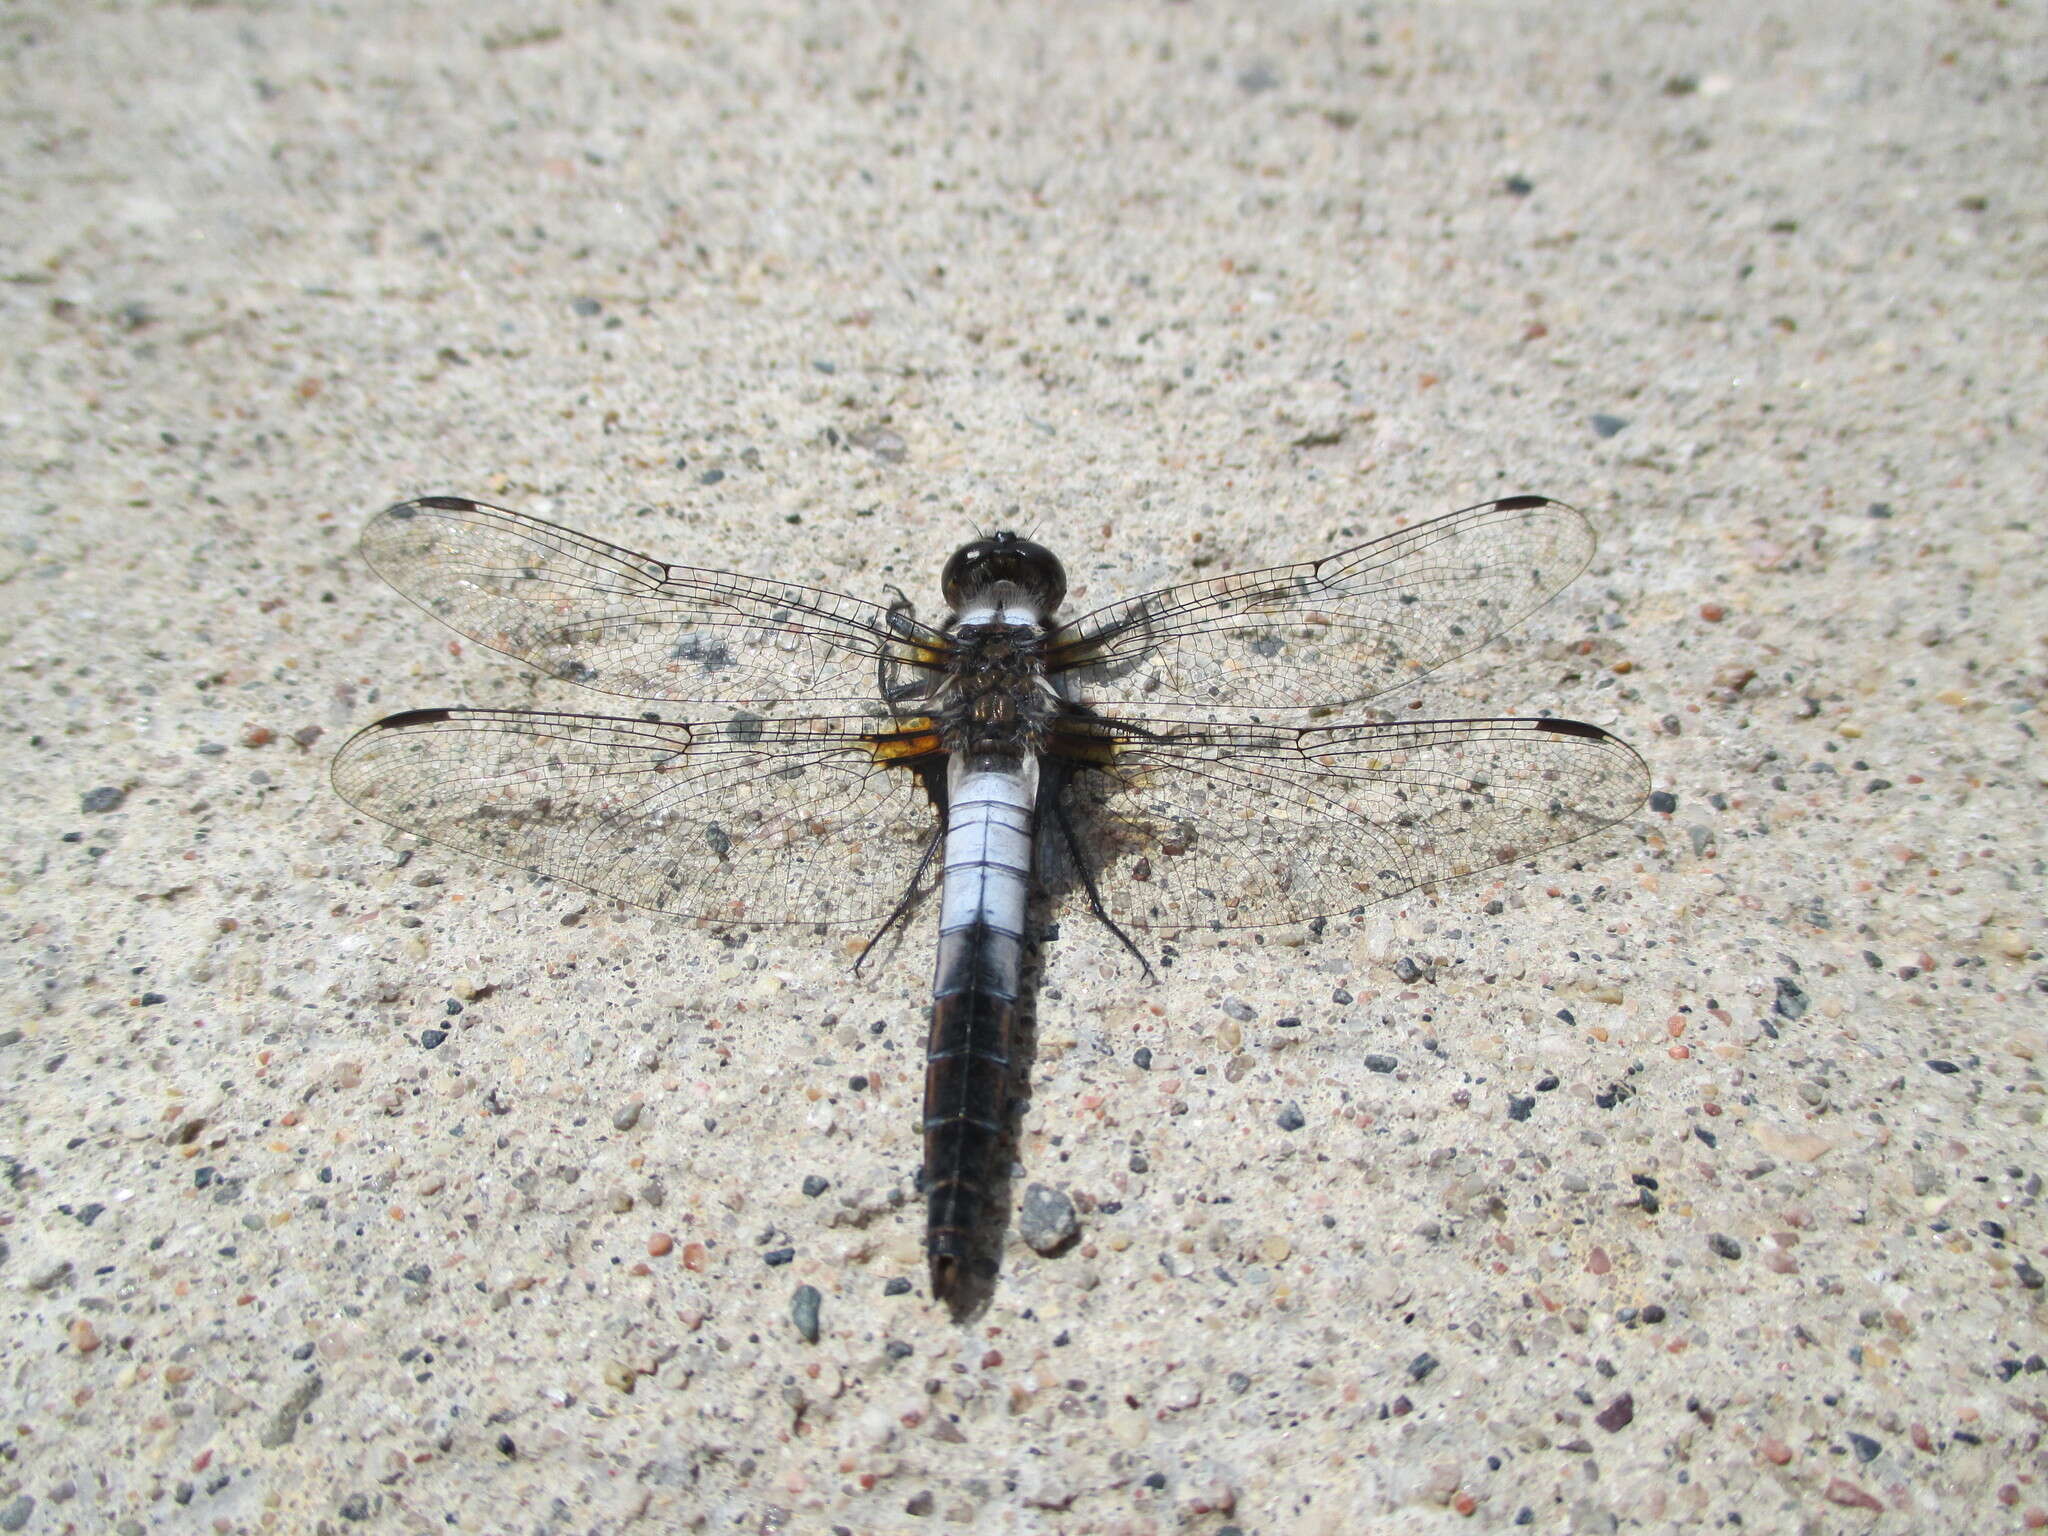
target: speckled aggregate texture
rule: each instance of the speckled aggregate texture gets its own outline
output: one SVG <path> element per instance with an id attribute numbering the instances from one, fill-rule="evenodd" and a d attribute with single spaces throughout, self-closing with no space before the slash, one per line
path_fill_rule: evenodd
<path id="1" fill-rule="evenodd" d="M 0 15 L 0 634 L 0 933 L 1 1530 L 31 1532 L 1197 1532 L 2016 1531 L 2046 1526 L 2043 1162 L 2044 237 L 2039 9 L 1974 3 L 965 6 L 61 4 L 31 0 Z M 1083 911 L 1054 914 L 998 1274 L 964 1322 L 926 1301 L 915 1168 L 930 914 L 857 976 L 841 939 L 700 930 L 395 835 L 337 800 L 326 767 L 347 733 L 389 710 L 444 704 L 610 707 L 458 639 L 376 581 L 352 549 L 364 516 L 397 497 L 453 491 L 548 516 L 653 554 L 936 606 L 937 564 L 975 527 L 1019 526 L 1062 552 L 1083 607 L 1188 574 L 1316 556 L 1422 516 L 1519 490 L 1585 507 L 1603 539 L 1591 570 L 1517 634 L 1417 689 L 1426 715 L 1554 711 L 1606 725 L 1650 759 L 1657 795 L 1604 837 L 1325 930 L 1183 941 L 1155 987 Z"/>

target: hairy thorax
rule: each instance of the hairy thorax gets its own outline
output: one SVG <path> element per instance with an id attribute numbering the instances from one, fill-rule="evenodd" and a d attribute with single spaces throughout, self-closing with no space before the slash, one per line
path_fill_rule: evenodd
<path id="1" fill-rule="evenodd" d="M 937 713 L 942 739 L 948 751 L 1013 758 L 1039 751 L 1058 705 L 1045 686 L 1043 630 L 1033 625 L 990 624 L 961 626 L 953 633 L 956 646 L 951 671 L 942 689 Z"/>

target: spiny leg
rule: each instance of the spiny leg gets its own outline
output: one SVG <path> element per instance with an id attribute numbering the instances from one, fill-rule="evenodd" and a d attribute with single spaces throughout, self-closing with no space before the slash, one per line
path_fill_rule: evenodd
<path id="1" fill-rule="evenodd" d="M 905 921 L 924 893 L 926 876 L 945 839 L 946 827 L 942 816 L 926 847 L 903 894 L 865 945 L 853 965 L 854 972 L 858 974 L 872 950 L 895 928 Z"/>
<path id="2" fill-rule="evenodd" d="M 1147 981 L 1156 983 L 1157 978 L 1147 958 L 1124 929 L 1110 917 L 1100 897 L 1092 868 L 1083 852 L 1069 812 L 1063 798 L 1055 798 L 1051 801 L 1051 812 L 1081 881 L 1093 914 L 1140 963 Z"/>
<path id="3" fill-rule="evenodd" d="M 904 672 L 912 665 L 886 647 L 877 661 L 877 690 L 894 715 L 902 716 L 899 705 L 930 694 L 933 679 L 926 675 L 913 675 L 905 679 Z M 914 602 L 899 588 L 892 584 L 884 589 L 894 595 L 886 610 L 886 623 L 891 635 L 898 640 L 914 647 L 926 637 L 924 627 L 916 622 Z"/>

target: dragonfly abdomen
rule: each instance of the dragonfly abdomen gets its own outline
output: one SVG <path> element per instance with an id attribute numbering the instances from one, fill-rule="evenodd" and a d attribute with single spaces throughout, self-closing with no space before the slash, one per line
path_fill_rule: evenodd
<path id="1" fill-rule="evenodd" d="M 928 1208 L 928 1245 L 934 1298 L 955 1294 L 996 1168 L 1007 1098 L 1011 1046 L 1021 984 L 1026 905 L 1031 877 L 1038 764 L 1029 753 L 1010 758 L 980 754 L 955 757 L 949 766 L 947 833 L 925 1096 L 925 1166 Z"/>

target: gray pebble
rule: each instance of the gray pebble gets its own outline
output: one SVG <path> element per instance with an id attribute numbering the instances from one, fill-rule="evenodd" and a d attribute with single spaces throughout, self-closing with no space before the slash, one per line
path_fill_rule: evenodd
<path id="1" fill-rule="evenodd" d="M 1398 1060 L 1390 1055 L 1380 1054 L 1369 1054 L 1364 1059 L 1364 1064 L 1369 1071 L 1382 1074 L 1394 1072 L 1399 1066 Z"/>
<path id="2" fill-rule="evenodd" d="M 1275 1121 L 1283 1131 L 1293 1132 L 1302 1128 L 1306 1121 L 1297 1103 L 1290 1101 L 1282 1108 Z"/>
<path id="3" fill-rule="evenodd" d="M 612 1121 L 615 1129 L 622 1132 L 631 1130 L 637 1123 L 641 1115 L 642 1105 L 638 1100 L 627 1103 L 615 1112 Z"/>
<path id="4" fill-rule="evenodd" d="M 1712 1251 L 1724 1259 L 1739 1260 L 1742 1256 L 1742 1247 L 1738 1241 L 1724 1234 L 1714 1233 L 1708 1237 L 1707 1242 Z"/>
<path id="5" fill-rule="evenodd" d="M 908 445 L 901 435 L 883 427 L 875 426 L 848 433 L 848 440 L 853 446 L 867 451 L 885 462 L 900 463 L 907 457 Z"/>
<path id="6" fill-rule="evenodd" d="M 324 1386 L 323 1379 L 315 1373 L 302 1379 L 275 1412 L 270 1421 L 259 1433 L 259 1443 L 267 1448 L 276 1448 L 291 1443 L 297 1432 L 300 1417 L 320 1394 Z"/>
<path id="7" fill-rule="evenodd" d="M 20 1494 L 0 1510 L 0 1531 L 17 1531 L 23 1528 L 32 1514 L 36 1505 L 35 1498 L 26 1494 Z"/>
<path id="8" fill-rule="evenodd" d="M 85 793 L 81 798 L 81 811 L 90 814 L 111 812 L 120 808 L 125 799 L 126 791 L 118 787 L 104 786 Z"/>
<path id="9" fill-rule="evenodd" d="M 1437 1369 L 1439 1362 L 1431 1353 L 1424 1352 L 1419 1354 L 1409 1363 L 1408 1372 L 1412 1380 L 1418 1383 L 1424 1380 Z"/>
<path id="10" fill-rule="evenodd" d="M 1398 979 L 1405 984 L 1412 984 L 1421 978 L 1424 973 L 1422 967 L 1411 957 L 1403 955 L 1394 963 L 1393 970 Z"/>
<path id="11" fill-rule="evenodd" d="M 1078 1232 L 1078 1221 L 1073 1203 L 1065 1193 L 1040 1183 L 1032 1183 L 1027 1187 L 1018 1218 L 1018 1235 L 1035 1251 L 1041 1254 L 1051 1254 Z"/>
<path id="12" fill-rule="evenodd" d="M 1239 999 L 1233 997 L 1224 999 L 1220 1006 L 1227 1016 L 1239 1022 L 1251 1022 L 1256 1016 L 1254 1009 Z"/>
<path id="13" fill-rule="evenodd" d="M 808 1343 L 816 1343 L 820 1335 L 819 1315 L 822 1298 L 820 1291 L 811 1284 L 799 1285 L 794 1293 L 791 1305 L 791 1318 L 801 1337 Z"/>
<path id="14" fill-rule="evenodd" d="M 1626 428 L 1629 424 L 1627 419 L 1603 413 L 1593 415 L 1589 420 L 1589 424 L 1599 438 L 1611 438 Z"/>

